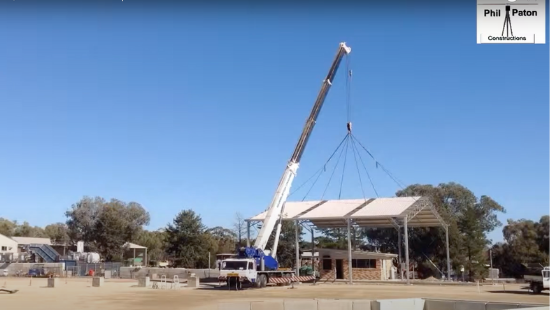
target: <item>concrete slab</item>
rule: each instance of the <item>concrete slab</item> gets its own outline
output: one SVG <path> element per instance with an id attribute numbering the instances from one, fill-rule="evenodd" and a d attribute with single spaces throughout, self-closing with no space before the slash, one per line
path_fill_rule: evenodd
<path id="1" fill-rule="evenodd" d="M 425 300 L 425 306 L 424 310 L 454 310 L 455 301 L 451 300 Z"/>
<path id="2" fill-rule="evenodd" d="M 318 300 L 317 301 L 317 310 L 353 310 L 353 301 L 349 300 L 329 299 L 320 299 Z"/>
<path id="3" fill-rule="evenodd" d="M 285 310 L 284 305 L 284 301 L 282 300 L 278 300 L 280 301 L 255 301 L 251 302 L 251 310 Z"/>
<path id="4" fill-rule="evenodd" d="M 371 305 L 372 301 L 370 300 L 354 300 L 352 303 L 352 310 L 371 310 Z"/>
<path id="5" fill-rule="evenodd" d="M 420 298 L 414 298 L 410 299 L 396 299 L 376 300 L 371 303 L 371 310 L 401 310 L 405 309 L 410 310 L 424 310 L 425 301 Z"/>
<path id="6" fill-rule="evenodd" d="M 218 305 L 218 310 L 251 310 L 251 303 L 249 302 L 233 302 L 231 303 L 222 303 Z"/>
<path id="7" fill-rule="evenodd" d="M 287 310 L 317 310 L 317 300 L 313 299 L 299 299 L 293 300 L 289 299 L 284 301 L 284 309 Z"/>
<path id="8" fill-rule="evenodd" d="M 486 303 L 485 308 L 485 310 L 500 310 L 517 309 L 519 305 L 520 304 L 504 303 Z"/>
<path id="9" fill-rule="evenodd" d="M 485 302 L 476 302 L 460 301 L 456 301 L 455 304 L 454 310 L 485 310 Z"/>

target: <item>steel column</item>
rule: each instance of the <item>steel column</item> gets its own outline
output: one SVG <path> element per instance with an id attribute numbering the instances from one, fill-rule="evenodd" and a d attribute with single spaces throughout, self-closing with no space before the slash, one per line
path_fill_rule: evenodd
<path id="1" fill-rule="evenodd" d="M 446 249 L 447 267 L 447 277 L 449 281 L 451 278 L 451 273 L 450 260 L 449 241 L 449 237 L 448 226 L 445 227 L 446 237 Z"/>
<path id="2" fill-rule="evenodd" d="M 404 230 L 405 246 L 406 272 L 407 284 L 410 284 L 409 259 L 409 252 L 408 233 L 408 219 L 409 218 L 405 217 L 404 222 Z"/>
<path id="3" fill-rule="evenodd" d="M 347 222 L 347 227 L 348 255 L 348 268 L 349 280 L 349 284 L 353 284 L 353 280 L 352 261 L 352 253 L 351 234 L 351 219 L 348 219 Z"/>

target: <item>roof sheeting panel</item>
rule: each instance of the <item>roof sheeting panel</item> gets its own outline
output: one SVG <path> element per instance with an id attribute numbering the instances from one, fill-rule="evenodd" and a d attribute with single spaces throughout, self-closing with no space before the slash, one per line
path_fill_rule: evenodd
<path id="1" fill-rule="evenodd" d="M 331 200 L 326 202 L 322 204 L 318 207 L 298 217 L 298 219 L 307 219 L 311 220 L 320 219 L 333 219 L 342 218 L 365 202 L 365 199 L 355 199 L 351 200 Z"/>
<path id="2" fill-rule="evenodd" d="M 40 244 L 47 245 L 52 245 L 51 241 L 52 240 L 48 238 L 28 237 L 11 237 L 11 239 L 15 241 L 20 245 Z"/>
<path id="3" fill-rule="evenodd" d="M 292 202 L 286 202 L 285 205 L 284 214 L 283 219 L 291 219 L 300 214 L 304 212 L 318 204 L 322 202 L 320 201 L 314 201 Z M 267 215 L 267 211 L 265 211 L 250 219 L 252 221 L 263 221 Z"/>
<path id="4" fill-rule="evenodd" d="M 353 219 L 364 217 L 399 217 L 412 205 L 422 197 L 397 197 L 395 198 L 378 198 L 374 200 L 363 208 L 352 214 L 351 217 Z"/>

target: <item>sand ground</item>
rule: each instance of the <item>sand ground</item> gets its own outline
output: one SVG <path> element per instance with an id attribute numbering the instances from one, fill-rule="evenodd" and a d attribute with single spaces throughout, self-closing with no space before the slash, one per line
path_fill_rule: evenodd
<path id="1" fill-rule="evenodd" d="M 91 287 L 91 278 L 79 278 L 59 279 L 59 285 L 55 288 L 47 288 L 47 279 L 18 278 L 0 278 L 0 286 L 20 290 L 15 294 L 0 293 L 0 303 L 3 309 L 30 309 L 38 307 L 45 309 L 96 309 L 109 310 L 130 309 L 134 310 L 149 309 L 199 309 L 204 310 L 217 309 L 218 303 L 243 300 L 256 300 L 304 298 L 375 299 L 420 297 L 444 299 L 479 300 L 487 301 L 549 304 L 549 293 L 545 291 L 538 295 L 529 294 L 522 286 L 507 284 L 504 291 L 502 285 L 494 286 L 481 286 L 479 292 L 477 286 L 399 285 L 362 285 L 322 284 L 314 286 L 310 284 L 297 285 L 295 290 L 287 287 L 272 287 L 239 291 L 233 291 L 207 286 L 198 289 L 182 288 L 175 290 L 165 290 L 136 287 L 138 281 L 108 279 L 101 288 Z"/>

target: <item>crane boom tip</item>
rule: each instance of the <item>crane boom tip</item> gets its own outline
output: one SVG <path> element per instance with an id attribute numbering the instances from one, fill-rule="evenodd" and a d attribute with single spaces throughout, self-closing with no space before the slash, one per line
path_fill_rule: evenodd
<path id="1" fill-rule="evenodd" d="M 351 52 L 351 47 L 347 46 L 346 43 L 347 42 L 341 42 L 340 44 L 341 48 L 343 48 L 347 55 L 348 54 Z"/>

